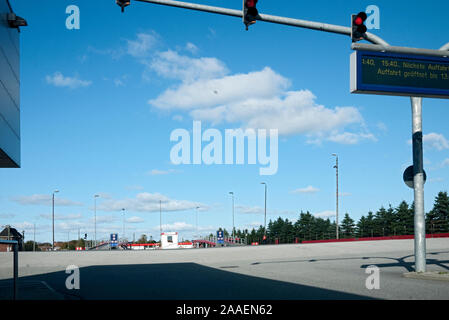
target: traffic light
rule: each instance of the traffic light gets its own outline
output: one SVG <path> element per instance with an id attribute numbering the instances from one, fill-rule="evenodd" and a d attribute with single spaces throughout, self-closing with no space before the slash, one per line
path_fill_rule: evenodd
<path id="1" fill-rule="evenodd" d="M 130 0 L 116 0 L 117 6 L 118 4 L 121 8 L 121 12 L 123 13 L 124 12 L 124 8 L 130 5 Z"/>
<path id="2" fill-rule="evenodd" d="M 243 21 L 245 25 L 247 31 L 249 26 L 256 23 L 256 20 L 260 19 L 260 17 L 258 11 L 256 7 L 258 0 L 243 0 L 244 7 L 243 10 Z"/>
<path id="3" fill-rule="evenodd" d="M 367 26 L 366 28 L 365 22 L 367 19 L 367 15 L 365 12 L 361 12 L 357 15 L 352 15 L 352 32 L 351 34 L 352 42 L 356 42 L 362 40 L 366 38 Z"/>

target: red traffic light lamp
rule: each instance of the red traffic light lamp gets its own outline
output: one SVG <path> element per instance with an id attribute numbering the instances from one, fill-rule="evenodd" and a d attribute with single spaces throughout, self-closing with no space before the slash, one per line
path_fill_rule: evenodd
<path id="1" fill-rule="evenodd" d="M 365 22 L 367 19 L 367 15 L 365 12 L 361 12 L 357 15 L 352 15 L 351 27 L 352 31 L 351 34 L 352 42 L 357 42 L 366 38 L 367 26 L 366 28 Z"/>

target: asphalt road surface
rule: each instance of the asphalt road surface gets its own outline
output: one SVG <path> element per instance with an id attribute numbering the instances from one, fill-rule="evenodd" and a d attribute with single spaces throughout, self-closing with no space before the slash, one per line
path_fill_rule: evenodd
<path id="1" fill-rule="evenodd" d="M 449 299 L 449 281 L 423 280 L 404 278 L 403 273 L 414 271 L 413 240 L 392 240 L 386 241 L 259 246 L 196 249 L 131 251 L 21 252 L 19 256 L 19 298 L 26 299 L 145 299 L 191 300 L 200 299 L 211 300 L 324 299 Z M 427 239 L 427 253 L 428 271 L 449 272 L 449 239 Z M 0 253 L 0 295 L 0 299 L 8 299 L 6 289 L 11 285 L 12 271 L 12 253 Z M 65 280 L 71 275 L 64 272 L 69 265 L 79 266 L 80 278 L 80 289 L 67 290 Z M 366 268 L 373 265 L 380 269 L 379 289 L 368 290 L 366 286 L 367 275 Z"/>

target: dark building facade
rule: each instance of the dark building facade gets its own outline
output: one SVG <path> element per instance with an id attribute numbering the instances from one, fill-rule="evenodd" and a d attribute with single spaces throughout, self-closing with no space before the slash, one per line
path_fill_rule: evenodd
<path id="1" fill-rule="evenodd" d="M 6 0 L 0 0 L 0 168 L 16 168 L 20 167 L 20 48 L 19 37 L 20 31 L 18 27 L 12 27 L 10 20 L 14 18 L 10 1 Z"/>
<path id="2" fill-rule="evenodd" d="M 0 240 L 14 240 L 18 241 L 19 246 L 18 250 L 23 252 L 24 246 L 24 240 L 23 235 L 14 228 L 10 227 L 11 226 L 6 226 L 0 233 Z M 0 244 L 0 252 L 8 252 L 13 250 L 12 245 L 4 244 Z"/>

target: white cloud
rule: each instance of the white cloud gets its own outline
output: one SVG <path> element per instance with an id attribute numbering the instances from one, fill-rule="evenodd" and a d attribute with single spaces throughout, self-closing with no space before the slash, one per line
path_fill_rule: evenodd
<path id="1" fill-rule="evenodd" d="M 55 214 L 54 219 L 57 220 L 74 220 L 82 218 L 82 214 L 78 213 L 76 214 L 69 214 L 65 215 L 59 214 Z M 52 219 L 52 214 L 41 214 L 40 217 L 47 219 Z"/>
<path id="2" fill-rule="evenodd" d="M 162 170 L 154 169 L 149 172 L 150 175 L 166 175 L 177 172 L 176 170 L 172 169 L 166 170 Z"/>
<path id="3" fill-rule="evenodd" d="M 151 62 L 147 63 L 147 66 L 153 71 L 164 78 L 180 80 L 187 83 L 201 79 L 211 79 L 222 76 L 228 73 L 228 70 L 224 63 L 215 58 L 201 57 L 203 58 L 193 58 L 181 55 L 176 52 L 171 50 L 157 53 Z"/>
<path id="4" fill-rule="evenodd" d="M 158 38 L 157 34 L 153 32 L 154 33 L 141 33 L 137 34 L 137 40 L 127 40 L 127 53 L 134 57 L 140 58 L 146 56 L 148 53 L 154 46 L 158 42 L 157 37 Z"/>
<path id="5" fill-rule="evenodd" d="M 41 194 L 33 194 L 35 195 L 27 196 L 21 196 L 13 198 L 12 200 L 17 203 L 24 205 L 52 205 L 52 197 L 51 195 Z M 64 199 L 59 197 L 55 197 L 55 206 L 82 206 L 83 204 L 79 202 L 71 201 L 73 200 Z"/>
<path id="6" fill-rule="evenodd" d="M 184 200 L 179 200 L 171 199 L 164 195 L 157 193 L 150 194 L 152 193 L 143 192 L 136 195 L 136 197 L 132 199 L 110 200 L 103 201 L 98 208 L 99 210 L 106 211 L 121 211 L 124 207 L 125 211 L 148 212 L 159 212 L 160 208 L 160 201 L 162 201 L 162 211 L 167 212 L 192 210 L 199 206 L 203 212 L 209 208 L 209 206 L 201 203 Z"/>
<path id="7" fill-rule="evenodd" d="M 313 214 L 315 217 L 320 218 L 326 218 L 324 219 L 329 218 L 337 216 L 336 215 L 335 211 L 324 211 L 322 212 L 321 212 Z"/>
<path id="8" fill-rule="evenodd" d="M 92 84 L 92 81 L 88 81 L 79 79 L 76 77 L 71 77 L 65 76 L 60 72 L 56 72 L 52 75 L 48 75 L 46 76 L 46 80 L 48 84 L 51 84 L 57 87 L 67 87 L 73 89 L 75 89 L 81 87 L 86 87 Z"/>
<path id="9" fill-rule="evenodd" d="M 200 80 L 189 83 L 184 83 L 174 89 L 168 89 L 157 98 L 148 102 L 159 109 L 180 109 L 184 110 L 211 109 L 217 106 L 225 105 L 257 98 L 261 99 L 271 97 L 281 92 L 288 87 L 289 81 L 276 73 L 268 67 L 261 71 L 244 74 L 239 74 L 228 76 L 220 77 L 220 74 L 212 74 L 215 78 L 201 76 Z M 219 73 L 225 73 L 224 69 Z"/>
<path id="10" fill-rule="evenodd" d="M 198 47 L 194 44 L 190 42 L 189 41 L 186 45 L 186 50 L 193 54 L 195 54 L 199 51 Z"/>
<path id="11" fill-rule="evenodd" d="M 240 205 L 236 205 L 235 208 L 237 211 L 246 214 L 257 214 L 264 213 L 264 208 L 255 206 L 255 207 L 246 206 Z"/>
<path id="12" fill-rule="evenodd" d="M 131 186 L 126 186 L 125 189 L 133 191 L 137 190 L 139 191 L 144 189 L 144 187 L 139 185 L 129 185 Z"/>
<path id="13" fill-rule="evenodd" d="M 144 219 L 140 217 L 136 216 L 132 216 L 134 217 L 131 217 L 127 219 L 126 220 L 127 223 L 140 223 L 144 222 Z"/>
<path id="14" fill-rule="evenodd" d="M 85 230 L 85 228 L 86 224 L 81 222 L 71 222 L 69 223 L 63 222 L 59 223 L 55 226 L 55 232 L 59 232 L 62 230 L 66 231 L 67 232 L 73 231 L 74 232 L 78 230 L 78 229 L 82 229 Z"/>
<path id="15" fill-rule="evenodd" d="M 97 214 L 96 218 L 92 217 L 88 220 L 92 223 L 94 223 L 95 220 L 97 224 L 110 223 L 117 221 L 117 219 L 120 217 L 117 215 L 110 215 L 98 216 Z"/>
<path id="16" fill-rule="evenodd" d="M 191 231 L 196 231 L 196 227 L 190 224 L 183 222 L 176 222 L 172 224 L 163 224 L 162 226 L 162 230 L 165 232 L 172 232 Z M 159 227 L 155 227 L 154 230 L 159 230 Z"/>
<path id="17" fill-rule="evenodd" d="M 34 224 L 26 221 L 24 222 L 11 224 L 11 227 L 15 228 L 15 229 L 21 233 L 22 233 L 23 230 L 27 231 L 32 230 L 34 230 Z"/>
<path id="18" fill-rule="evenodd" d="M 297 189 L 291 192 L 293 193 L 308 194 L 312 193 L 316 193 L 320 191 L 319 189 L 312 186 L 307 186 L 309 187 Z"/>
<path id="19" fill-rule="evenodd" d="M 377 140 L 373 134 L 369 133 L 355 133 L 345 132 L 343 133 L 339 133 L 331 134 L 327 139 L 327 140 L 338 143 L 350 145 L 357 144 L 362 140 L 366 140 L 377 141 Z"/>
<path id="20" fill-rule="evenodd" d="M 154 99 L 149 100 L 149 104 L 156 108 L 164 110 L 182 110 L 189 113 L 193 119 L 210 122 L 214 124 L 222 123 L 235 124 L 248 128 L 261 129 L 278 129 L 281 135 L 305 134 L 309 136 L 309 142 L 318 143 L 324 140 L 346 144 L 356 144 L 363 140 L 376 140 L 374 136 L 365 129 L 363 117 L 355 107 L 338 107 L 331 109 L 318 104 L 314 95 L 309 90 L 287 91 L 291 85 L 290 81 L 270 68 L 266 67 L 262 70 L 244 74 L 222 75 L 214 70 L 205 76 L 203 70 L 196 72 L 194 76 L 177 76 L 183 81 L 178 86 L 169 88 Z M 166 59 L 164 63 L 158 63 L 153 66 L 164 70 L 158 73 L 165 76 L 171 74 L 170 69 L 177 69 L 179 63 L 175 63 L 170 59 Z M 362 131 L 358 133 L 344 132 L 347 126 L 362 126 Z M 172 56 L 179 58 L 179 54 L 169 51 Z M 215 65 L 219 65 L 215 59 Z M 226 73 L 223 67 L 222 73 Z M 187 60 L 192 58 L 183 57 Z M 188 75 L 190 73 L 183 69 Z"/>

